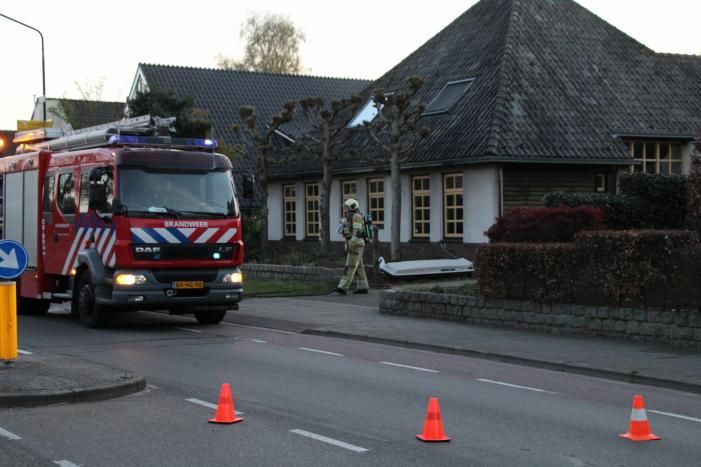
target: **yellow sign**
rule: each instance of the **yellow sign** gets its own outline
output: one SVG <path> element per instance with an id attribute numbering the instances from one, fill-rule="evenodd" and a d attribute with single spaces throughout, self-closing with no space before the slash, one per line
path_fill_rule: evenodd
<path id="1" fill-rule="evenodd" d="M 17 120 L 17 131 L 24 131 L 37 129 L 44 128 L 52 128 L 53 121 L 51 120 L 44 121 L 34 120 Z"/>

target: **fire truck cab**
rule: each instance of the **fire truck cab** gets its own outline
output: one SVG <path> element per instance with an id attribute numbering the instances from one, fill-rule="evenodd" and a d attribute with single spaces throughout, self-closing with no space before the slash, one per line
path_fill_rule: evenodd
<path id="1" fill-rule="evenodd" d="M 244 257 L 240 214 L 231 163 L 227 157 L 214 151 L 216 144 L 213 140 L 172 138 L 169 134 L 175 119 L 161 119 L 145 116 L 81 130 L 52 139 L 51 129 L 19 133 L 14 141 L 22 145 L 17 155 L 0 159 L 0 180 L 2 200 L 1 237 L 22 242 L 28 252 L 29 268 L 18 280 L 18 312 L 29 314 L 46 313 L 52 302 L 71 301 L 71 310 L 89 327 L 107 326 L 113 311 L 165 309 L 174 314 L 193 313 L 200 323 L 219 324 L 228 309 L 236 309 L 243 296 L 243 277 L 240 270 Z M 244 192 L 251 195 L 253 188 L 252 177 L 245 177 Z"/>

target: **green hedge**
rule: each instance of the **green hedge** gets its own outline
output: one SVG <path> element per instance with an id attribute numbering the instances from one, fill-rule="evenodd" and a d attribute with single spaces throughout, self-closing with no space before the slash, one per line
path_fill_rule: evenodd
<path id="1" fill-rule="evenodd" d="M 521 299 L 549 303 L 557 302 L 596 305 L 701 309 L 701 250 L 698 234 L 687 231 L 598 231 L 578 233 L 573 244 L 492 244 L 483 246 L 478 249 L 475 265 L 480 289 L 486 298 Z"/>
<path id="2" fill-rule="evenodd" d="M 572 207 L 589 205 L 602 209 L 604 213 L 604 221 L 609 228 L 617 230 L 634 229 L 681 229 L 686 225 L 687 202 L 687 177 L 674 175 L 654 175 L 637 173 L 635 174 L 622 174 L 618 179 L 620 194 L 590 193 L 569 193 L 555 192 L 546 194 L 544 199 L 545 207 L 567 206 Z"/>

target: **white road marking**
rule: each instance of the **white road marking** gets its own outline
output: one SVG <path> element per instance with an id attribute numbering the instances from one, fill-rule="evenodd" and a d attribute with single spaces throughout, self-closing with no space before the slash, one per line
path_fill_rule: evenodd
<path id="1" fill-rule="evenodd" d="M 18 440 L 22 439 L 22 438 L 0 427 L 0 436 L 7 438 L 11 440 Z"/>
<path id="2" fill-rule="evenodd" d="M 193 398 L 187 398 L 186 401 L 216 410 L 218 408 L 216 404 L 213 404 L 208 402 Z M 243 413 L 235 410 L 235 414 L 238 415 L 243 415 Z"/>
<path id="3" fill-rule="evenodd" d="M 262 331 L 271 332 L 282 334 L 294 335 L 298 333 L 296 333 L 291 331 L 287 331 L 278 329 L 266 328 L 258 326 L 248 325 L 233 323 L 223 321 L 218 324 L 223 325 L 240 327 L 254 329 Z"/>
<path id="4" fill-rule="evenodd" d="M 330 355 L 343 357 L 345 355 L 338 353 L 331 352 L 320 350 L 302 347 L 298 349 L 302 350 L 319 353 Z"/>
<path id="5" fill-rule="evenodd" d="M 56 461 L 53 463 L 57 464 L 62 467 L 80 467 L 80 466 L 69 461 L 65 460 L 60 460 L 62 461 Z"/>
<path id="6" fill-rule="evenodd" d="M 198 333 L 202 333 L 203 331 L 186 328 L 176 327 L 173 328 L 176 329 L 191 332 Z"/>
<path id="7" fill-rule="evenodd" d="M 686 420 L 701 423 L 701 419 L 678 414 L 670 413 L 648 409 L 647 412 L 659 414 Z"/>
<path id="8" fill-rule="evenodd" d="M 147 383 L 147 387 L 150 389 L 160 389 L 160 387 L 156 385 L 149 383 Z"/>
<path id="9" fill-rule="evenodd" d="M 439 373 L 439 371 L 425 368 L 406 365 L 395 363 L 382 361 L 377 363 L 393 366 L 410 369 L 427 372 L 434 373 Z"/>
<path id="10" fill-rule="evenodd" d="M 17 350 L 18 354 L 27 355 L 32 355 L 32 352 L 19 349 Z"/>
<path id="11" fill-rule="evenodd" d="M 267 341 L 258 339 L 251 339 L 252 342 L 261 343 L 267 343 Z"/>
<path id="12" fill-rule="evenodd" d="M 313 433 L 299 429 L 288 430 L 293 433 L 327 443 L 350 450 L 356 452 L 366 452 L 370 450 L 357 446 L 350 444 L 337 440 Z"/>
<path id="13" fill-rule="evenodd" d="M 510 387 L 538 392 L 553 393 L 554 395 L 554 392 L 542 389 L 535 388 L 531 387 L 521 386 L 513 384 L 502 382 L 485 379 L 477 379 L 477 381 L 483 382 L 500 385 Z"/>

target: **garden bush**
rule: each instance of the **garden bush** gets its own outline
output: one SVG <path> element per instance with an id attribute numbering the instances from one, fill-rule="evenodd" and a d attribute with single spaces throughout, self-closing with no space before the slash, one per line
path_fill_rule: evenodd
<path id="1" fill-rule="evenodd" d="M 576 233 L 585 230 L 595 230 L 604 228 L 603 217 L 603 210 L 589 206 L 581 206 L 574 208 L 565 207 L 549 208 L 512 208 L 504 215 L 499 217 L 496 222 L 486 233 L 491 242 L 571 242 Z"/>
<path id="2" fill-rule="evenodd" d="M 512 244 L 506 243 L 485 245 L 478 249 L 475 264 L 479 286 L 486 298 L 520 299 L 549 303 L 557 302 L 596 305 L 701 309 L 701 248 L 698 234 L 690 231 L 644 231 L 608 231 L 582 232 L 576 235 L 574 242 L 569 244 Z"/>

